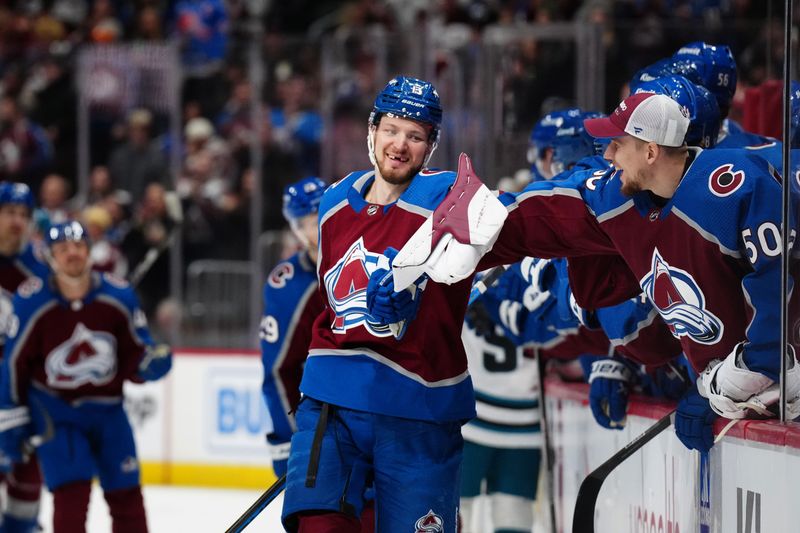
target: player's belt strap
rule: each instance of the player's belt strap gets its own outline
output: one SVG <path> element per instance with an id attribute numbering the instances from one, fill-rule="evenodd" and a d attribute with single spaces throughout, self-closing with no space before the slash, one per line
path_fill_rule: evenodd
<path id="1" fill-rule="evenodd" d="M 307 488 L 315 488 L 319 464 L 321 450 L 322 440 L 327 424 L 330 408 L 330 404 L 326 402 L 322 402 L 321 411 L 316 426 L 311 448 L 305 484 Z"/>

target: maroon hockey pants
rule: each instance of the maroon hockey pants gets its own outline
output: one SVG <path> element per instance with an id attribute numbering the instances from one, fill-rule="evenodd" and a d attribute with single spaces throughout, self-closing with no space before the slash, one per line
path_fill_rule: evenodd
<path id="1" fill-rule="evenodd" d="M 360 520 L 346 514 L 334 512 L 300 516 L 298 533 L 374 533 L 375 513 L 373 500 L 364 505 L 361 515 Z"/>
<path id="2" fill-rule="evenodd" d="M 82 481 L 64 485 L 53 490 L 54 502 L 53 529 L 54 533 L 85 533 L 87 514 L 91 490 L 91 481 Z M 108 504 L 112 520 L 112 533 L 147 533 L 147 528 L 144 505 L 140 487 L 136 486 L 131 488 L 105 492 L 105 499 Z"/>

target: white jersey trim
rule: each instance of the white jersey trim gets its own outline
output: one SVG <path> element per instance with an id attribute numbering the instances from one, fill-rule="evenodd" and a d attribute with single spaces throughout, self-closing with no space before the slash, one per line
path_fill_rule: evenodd
<path id="1" fill-rule="evenodd" d="M 540 423 L 540 416 L 538 407 L 532 407 L 528 409 L 511 409 L 492 405 L 476 400 L 476 410 L 478 419 L 497 424 L 512 425 L 533 424 Z"/>
<path id="2" fill-rule="evenodd" d="M 716 236 L 705 230 L 685 213 L 676 207 L 672 207 L 672 212 L 698 233 L 701 236 L 708 241 L 718 246 L 721 252 L 725 254 L 738 259 L 742 258 L 741 253 L 737 250 L 733 250 L 725 246 L 718 240 Z"/>
<path id="3" fill-rule="evenodd" d="M 401 199 L 399 199 L 396 204 L 396 206 L 404 210 L 421 216 L 427 219 L 433 212 L 433 210 L 426 209 L 420 206 L 414 205 Z"/>
<path id="4" fill-rule="evenodd" d="M 474 443 L 486 446 L 498 448 L 541 448 L 543 444 L 542 434 L 538 432 L 522 433 L 505 433 L 484 429 L 468 423 L 462 427 L 462 435 L 465 440 Z"/>

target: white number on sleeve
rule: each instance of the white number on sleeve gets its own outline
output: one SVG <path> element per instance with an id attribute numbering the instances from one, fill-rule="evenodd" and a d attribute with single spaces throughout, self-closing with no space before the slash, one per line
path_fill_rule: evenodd
<path id="1" fill-rule="evenodd" d="M 265 315 L 261 321 L 259 334 L 260 338 L 270 343 L 276 342 L 279 338 L 279 329 L 277 320 L 272 315 Z"/>
<path id="2" fill-rule="evenodd" d="M 743 229 L 742 236 L 751 264 L 756 264 L 760 253 L 768 257 L 775 257 L 780 255 L 782 247 L 780 232 L 779 228 L 772 222 L 764 222 L 757 228 L 755 239 L 750 229 Z M 790 238 L 793 242 L 793 234 Z"/>

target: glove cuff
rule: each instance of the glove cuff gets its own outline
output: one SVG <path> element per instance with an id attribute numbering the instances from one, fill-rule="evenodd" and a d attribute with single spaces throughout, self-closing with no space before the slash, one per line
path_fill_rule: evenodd
<path id="1" fill-rule="evenodd" d="M 621 361 L 616 359 L 609 358 L 596 361 L 591 365 L 591 373 L 589 379 L 590 384 L 596 379 L 602 378 L 615 380 L 629 383 L 633 381 L 634 375 L 630 367 Z"/>
<path id="2" fill-rule="evenodd" d="M 268 447 L 271 458 L 273 462 L 278 461 L 287 460 L 290 454 L 290 450 L 291 442 L 286 442 L 284 443 L 276 444 L 270 443 Z"/>

